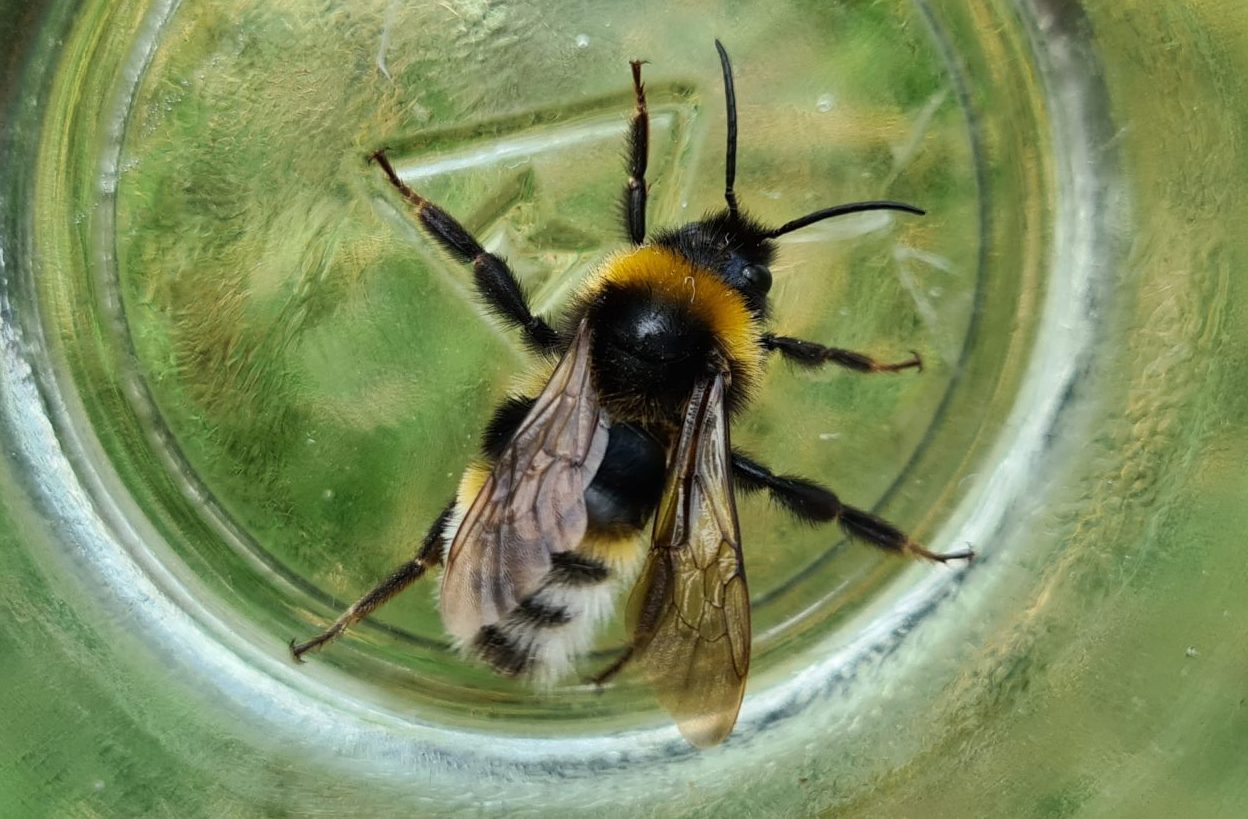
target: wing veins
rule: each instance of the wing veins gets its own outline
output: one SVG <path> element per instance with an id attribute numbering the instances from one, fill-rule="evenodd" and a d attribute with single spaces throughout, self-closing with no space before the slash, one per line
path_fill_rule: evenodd
<path id="1" fill-rule="evenodd" d="M 589 364 L 590 330 L 584 320 L 566 352 L 468 508 L 452 541 L 443 578 L 442 614 L 449 633 L 462 640 L 470 640 L 477 630 L 496 621 L 534 591 L 551 566 L 551 554 L 578 547 L 587 522 L 584 494 L 605 453 L 609 421 L 594 392 Z"/>
<path id="2" fill-rule="evenodd" d="M 691 396 L 655 524 L 652 551 L 628 608 L 634 648 L 662 704 L 672 714 L 686 740 L 700 747 L 717 744 L 728 735 L 739 711 L 749 664 L 749 613 L 735 504 L 729 469 L 730 447 L 723 397 L 726 379 L 719 373 L 698 384 Z"/>

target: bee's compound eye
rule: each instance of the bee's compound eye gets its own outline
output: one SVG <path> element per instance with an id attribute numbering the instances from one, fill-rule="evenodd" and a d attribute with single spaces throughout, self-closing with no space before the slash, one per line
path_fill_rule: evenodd
<path id="1" fill-rule="evenodd" d="M 772 285 L 772 276 L 769 269 L 765 265 L 752 264 L 747 266 L 743 269 L 742 274 L 749 288 L 754 291 L 760 293 L 767 293 Z"/>

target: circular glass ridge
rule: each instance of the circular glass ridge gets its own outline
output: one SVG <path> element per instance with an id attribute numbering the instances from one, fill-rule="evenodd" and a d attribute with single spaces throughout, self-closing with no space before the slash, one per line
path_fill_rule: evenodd
<path id="1" fill-rule="evenodd" d="M 1046 201 L 1058 216 L 1044 247 L 1042 302 L 1035 307 L 1033 337 L 1026 342 L 1026 367 L 1009 388 L 1011 415 L 987 433 L 996 436 L 980 459 L 991 471 L 971 470 L 953 495 L 956 502 L 927 533 L 931 544 L 975 543 L 982 555 L 969 572 L 913 565 L 879 585 L 832 629 L 819 629 L 801 651 L 758 670 L 731 741 L 712 755 L 693 752 L 656 710 L 621 730 L 617 712 L 611 732 L 573 736 L 521 735 L 531 728 L 468 713 L 469 729 L 411 715 L 408 702 L 328 663 L 295 667 L 273 643 L 274 617 L 253 621 L 223 607 L 219 589 L 230 581 L 165 564 L 176 553 L 151 550 L 171 530 L 165 521 L 149 521 L 124 484 L 106 468 L 110 453 L 90 433 L 92 414 L 67 378 L 63 338 L 47 337 L 39 317 L 57 309 L 46 283 L 13 279 L 6 268 L 0 289 L 3 413 L 29 495 L 67 548 L 44 558 L 49 571 L 72 576 L 104 613 L 119 619 L 162 667 L 274 744 L 297 743 L 327 772 L 367 773 L 379 796 L 403 795 L 451 809 L 460 798 L 479 805 L 481 780 L 499 783 L 499 804 L 539 803 L 572 811 L 586 806 L 582 788 L 561 793 L 551 782 L 605 776 L 656 801 L 709 771 L 754 783 L 787 758 L 803 758 L 855 720 L 846 708 L 876 699 L 887 702 L 891 688 L 919 685 L 943 650 L 957 657 L 964 622 L 982 599 L 999 595 L 1018 511 L 1046 491 L 1053 464 L 1066 455 L 1053 444 L 1056 429 L 1080 421 L 1080 388 L 1098 353 L 1098 319 L 1107 268 L 1119 249 L 1105 228 L 1122 208 L 1100 74 L 1076 29 L 1062 26 L 1041 0 L 1013 7 L 1026 41 L 995 45 L 1023 49 L 1042 82 L 1044 110 L 1031 112 L 1047 129 L 1045 155 L 1056 160 L 1027 195 Z M 966 60 L 966 17 L 917 4 L 937 48 L 943 49 L 956 102 L 966 116 L 980 187 L 981 270 L 992 263 L 1004 228 L 994 221 L 1011 204 L 991 195 L 1000 136 L 985 124 Z M 105 124 L 114 152 L 100 155 L 98 211 L 89 219 L 96 249 L 111 247 L 119 169 L 124 167 L 124 115 Z M 130 95 L 110 110 L 126 113 L 177 3 L 150 5 L 122 73 Z M 299 572 L 280 570 L 222 508 L 212 526 L 220 537 L 237 539 L 230 552 L 256 559 L 251 569 L 294 595 L 316 596 L 316 586 L 299 588 Z M 175 434 L 156 422 L 150 448 L 200 513 L 212 518 L 211 490 L 188 479 L 197 469 L 179 458 Z M 159 412 L 143 376 L 140 353 L 123 348 L 122 401 L 139 415 Z M 130 338 L 121 286 L 94 280 L 111 325 L 102 329 L 114 341 Z M 880 496 L 884 504 L 925 454 L 922 440 Z M 956 365 L 946 396 L 958 389 Z M 795 576 L 818 569 L 822 555 Z"/>

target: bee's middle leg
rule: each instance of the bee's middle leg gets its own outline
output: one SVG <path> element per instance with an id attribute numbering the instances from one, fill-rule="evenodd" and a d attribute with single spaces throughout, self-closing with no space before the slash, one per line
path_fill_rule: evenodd
<path id="1" fill-rule="evenodd" d="M 913 368 L 922 372 L 922 360 L 917 352 L 911 351 L 911 357 L 903 361 L 891 363 L 881 362 L 866 354 L 840 348 L 826 346 L 810 341 L 767 333 L 762 338 L 762 345 L 766 350 L 779 352 L 783 357 L 799 366 L 813 368 L 830 363 L 861 373 L 897 372 Z"/>
<path id="2" fill-rule="evenodd" d="M 972 559 L 975 553 L 969 549 L 946 553 L 936 553 L 928 550 L 891 524 L 869 512 L 844 504 L 834 493 L 814 482 L 797 476 L 775 474 L 765 466 L 738 452 L 734 452 L 732 458 L 734 476 L 736 485 L 745 492 L 768 490 L 773 498 L 799 519 L 812 523 L 836 522 L 849 537 L 867 542 L 888 552 L 901 555 L 913 555 L 940 562 Z"/>

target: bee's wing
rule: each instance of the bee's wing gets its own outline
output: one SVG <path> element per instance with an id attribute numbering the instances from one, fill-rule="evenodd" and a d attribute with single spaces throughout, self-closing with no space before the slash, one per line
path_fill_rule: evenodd
<path id="1" fill-rule="evenodd" d="M 461 640 L 470 641 L 481 627 L 495 622 L 535 591 L 551 566 L 551 554 L 577 548 L 588 525 L 584 493 L 604 457 L 610 424 L 592 385 L 590 370 L 590 331 L 583 321 L 572 343 L 493 468 L 457 530 L 448 553 L 441 591 L 441 609 L 446 630 Z"/>
<path id="2" fill-rule="evenodd" d="M 732 482 L 728 426 L 724 410 L 724 376 L 720 374 L 699 384 L 690 400 L 654 528 L 653 544 L 641 576 L 629 602 L 628 620 L 632 633 L 634 656 L 643 667 L 662 705 L 673 716 L 684 738 L 697 747 L 710 747 L 724 740 L 734 726 L 741 705 L 749 665 L 751 636 L 749 603 Z"/>

